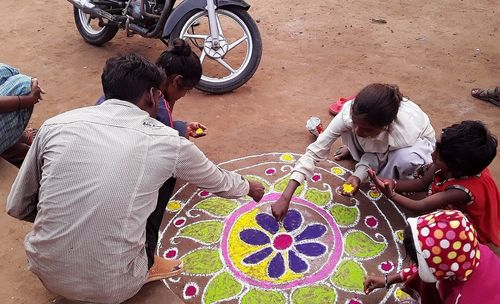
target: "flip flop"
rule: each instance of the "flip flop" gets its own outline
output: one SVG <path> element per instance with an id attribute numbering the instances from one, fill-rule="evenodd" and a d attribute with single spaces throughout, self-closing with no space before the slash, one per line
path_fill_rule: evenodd
<path id="1" fill-rule="evenodd" d="M 153 265 L 149 271 L 146 283 L 164 279 L 176 276 L 183 272 L 183 262 L 177 259 L 169 260 L 156 256 L 155 256 Z"/>
<path id="2" fill-rule="evenodd" d="M 485 101 L 489 102 L 497 106 L 500 106 L 500 87 L 497 87 L 493 89 L 487 89 L 473 88 L 471 91 L 471 95 L 476 98 Z"/>
<path id="3" fill-rule="evenodd" d="M 330 103 L 329 110 L 330 114 L 335 115 L 336 115 L 342 110 L 343 106 L 346 102 L 351 100 L 355 98 L 355 96 L 351 96 L 351 97 L 344 98 L 344 97 L 339 98 L 339 100 L 331 104 Z"/>

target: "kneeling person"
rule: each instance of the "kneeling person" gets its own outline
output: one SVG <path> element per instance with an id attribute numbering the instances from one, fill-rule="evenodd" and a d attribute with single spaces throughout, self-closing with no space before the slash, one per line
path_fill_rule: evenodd
<path id="1" fill-rule="evenodd" d="M 50 291 L 72 300 L 105 303 L 118 303 L 130 298 L 148 281 L 164 278 L 180 269 L 180 262 L 168 263 L 163 258 L 148 256 L 148 234 L 159 233 L 146 228 L 151 214 L 156 211 L 158 190 L 167 179 L 176 177 L 223 197 L 234 198 L 249 195 L 257 202 L 263 197 L 264 188 L 260 184 L 246 181 L 238 174 L 218 168 L 192 143 L 155 119 L 161 85 L 166 76 L 157 67 L 142 57 L 133 54 L 109 59 L 103 71 L 102 82 L 106 100 L 102 105 L 82 108 L 67 112 L 47 120 L 41 128 L 31 147 L 9 194 L 7 205 L 8 214 L 19 219 L 34 222 L 33 228 L 24 241 L 30 270 L 35 273 Z M 161 215 L 151 217 L 161 220 Z"/>

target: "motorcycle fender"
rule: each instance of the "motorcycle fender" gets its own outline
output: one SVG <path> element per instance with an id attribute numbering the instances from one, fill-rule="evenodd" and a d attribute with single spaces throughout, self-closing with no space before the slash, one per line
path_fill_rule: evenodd
<path id="1" fill-rule="evenodd" d="M 189 12 L 193 10 L 204 10 L 206 6 L 206 0 L 183 0 L 178 6 L 173 9 L 166 22 L 164 28 L 162 35 L 162 38 L 168 38 L 179 21 Z M 237 6 L 247 10 L 250 8 L 250 5 L 243 0 L 216 0 L 216 4 L 218 8 L 221 8 L 229 6 Z"/>

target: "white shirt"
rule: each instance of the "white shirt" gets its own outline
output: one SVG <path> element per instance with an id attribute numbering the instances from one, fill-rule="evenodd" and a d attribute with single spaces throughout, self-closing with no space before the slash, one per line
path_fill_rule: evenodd
<path id="1" fill-rule="evenodd" d="M 130 102 L 109 99 L 101 105 L 78 109 L 64 113 L 46 121 L 39 131 L 19 172 L 8 198 L 7 211 L 9 215 L 21 219 L 34 221 L 33 230 L 26 236 L 25 247 L 30 270 L 36 274 L 50 291 L 73 300 L 107 303 L 121 302 L 134 295 L 145 282 L 148 270 L 145 249 L 145 230 L 146 220 L 156 207 L 159 187 L 170 177 L 174 176 L 224 197 L 239 197 L 249 193 L 249 184 L 240 175 L 220 169 L 207 159 L 198 148 L 175 131 L 159 122 Z"/>
<path id="2" fill-rule="evenodd" d="M 435 143 L 435 132 L 426 113 L 421 110 L 420 107 L 413 102 L 405 98 L 401 103 L 396 119 L 392 122 L 388 129 L 383 131 L 375 137 L 371 137 L 363 138 L 356 135 L 354 131 L 351 115 L 351 109 L 352 101 L 346 102 L 343 107 L 341 112 L 335 116 L 326 129 L 318 137 L 316 141 L 308 146 L 305 153 L 297 162 L 292 172 L 291 178 L 301 183 L 307 178 L 311 178 L 317 162 L 328 158 L 332 144 L 336 141 L 338 137 L 342 137 L 344 144 L 347 144 L 351 153 L 358 162 L 354 174 L 362 181 L 367 178 L 367 170 L 370 168 L 378 169 L 387 159 L 387 155 L 391 151 L 411 146 L 415 144 L 418 139 L 428 139 L 431 143 Z"/>

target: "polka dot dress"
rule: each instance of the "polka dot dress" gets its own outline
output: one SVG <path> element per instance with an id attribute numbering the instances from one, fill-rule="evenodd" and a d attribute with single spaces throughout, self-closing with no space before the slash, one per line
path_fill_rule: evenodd
<path id="1" fill-rule="evenodd" d="M 460 211 L 452 210 L 441 210 L 419 217 L 417 223 L 418 241 L 421 248 L 422 254 L 430 269 L 437 280 L 450 279 L 465 281 L 479 264 L 480 254 L 478 247 L 477 233 L 466 217 Z"/>

